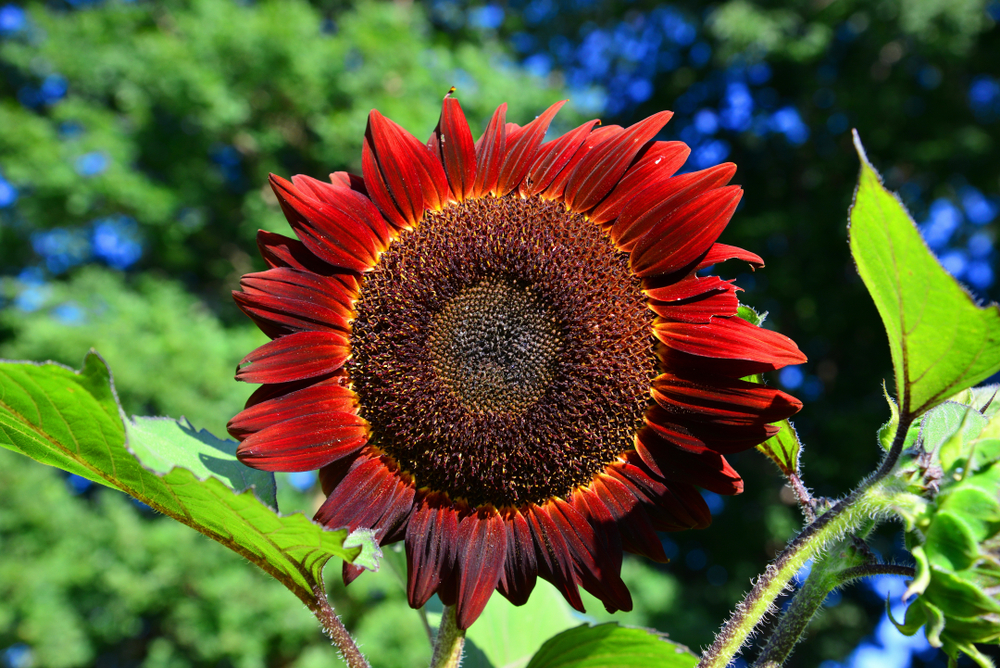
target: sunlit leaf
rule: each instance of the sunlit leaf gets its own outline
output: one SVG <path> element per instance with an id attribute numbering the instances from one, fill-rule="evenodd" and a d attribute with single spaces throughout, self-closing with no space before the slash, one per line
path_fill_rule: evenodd
<path id="1" fill-rule="evenodd" d="M 623 627 L 613 623 L 594 626 L 583 625 L 563 632 L 547 641 L 529 663 L 527 668 L 690 668 L 698 664 L 698 657 L 687 648 L 668 640 L 654 631 Z"/>
<path id="2" fill-rule="evenodd" d="M 943 268 L 926 245 L 900 200 L 884 188 L 880 176 L 868 161 L 859 139 L 855 133 L 855 144 L 862 163 L 858 186 L 850 213 L 850 247 L 860 275 L 873 299 L 887 331 L 895 372 L 896 390 L 902 415 L 911 418 L 920 415 L 958 391 L 974 385 L 1000 370 L 1000 308 L 995 304 L 980 309 L 973 299 Z"/>
<path id="3" fill-rule="evenodd" d="M 160 418 L 123 419 L 107 366 L 97 354 L 89 353 L 80 372 L 52 363 L 0 362 L 0 442 L 2 446 L 124 492 L 231 548 L 276 578 L 306 602 L 314 598 L 324 564 L 334 555 L 351 561 L 363 551 L 361 545 L 372 538 L 359 533 L 351 536 L 354 547 L 345 547 L 346 530 L 329 531 L 300 514 L 283 517 L 275 511 L 273 476 L 244 467 L 235 458 L 236 442 L 221 440 L 184 422 Z M 377 555 L 377 547 L 370 545 L 367 553 Z"/>
<path id="4" fill-rule="evenodd" d="M 774 462 L 785 476 L 797 475 L 799 468 L 799 456 L 801 445 L 796 432 L 790 421 L 784 420 L 776 424 L 781 428 L 778 433 L 763 443 L 755 447 Z"/>

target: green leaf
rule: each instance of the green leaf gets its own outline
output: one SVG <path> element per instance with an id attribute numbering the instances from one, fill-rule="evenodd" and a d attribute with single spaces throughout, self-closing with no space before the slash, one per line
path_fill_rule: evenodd
<path id="1" fill-rule="evenodd" d="M 878 437 L 881 444 L 885 450 L 889 450 L 894 440 L 899 423 L 899 411 L 898 406 L 889 394 L 883 380 L 882 386 L 884 395 L 890 408 L 890 420 L 881 426 L 878 432 Z"/>
<path id="2" fill-rule="evenodd" d="M 792 423 L 787 419 L 777 423 L 780 429 L 778 433 L 763 443 L 755 447 L 775 463 L 785 476 L 798 475 L 799 467 L 799 454 L 802 447 Z"/>
<path id="3" fill-rule="evenodd" d="M 596 626 L 583 625 L 563 632 L 547 641 L 529 663 L 527 668 L 691 668 L 698 663 L 699 658 L 687 648 L 669 641 L 663 636 L 651 630 L 621 627 L 613 622 Z"/>
<path id="4" fill-rule="evenodd" d="M 368 554 L 379 554 L 369 535 L 352 535 L 354 547 L 346 546 L 347 530 L 329 531 L 300 514 L 283 517 L 275 511 L 273 476 L 244 467 L 235 457 L 236 443 L 194 430 L 188 422 L 158 418 L 123 419 L 109 371 L 103 360 L 94 352 L 88 354 L 79 373 L 54 363 L 0 362 L 0 445 L 126 493 L 231 548 L 276 578 L 307 604 L 315 598 L 323 566 L 333 555 L 351 561 L 364 551 L 360 545 L 369 543 Z"/>
<path id="5" fill-rule="evenodd" d="M 526 605 L 516 607 L 500 595 L 492 596 L 482 615 L 468 631 L 467 637 L 482 653 L 492 668 L 523 668 L 548 638 L 560 632 L 577 626 L 580 622 L 557 589 L 540 579 Z M 479 668 L 474 655 L 469 655 L 463 663 L 463 668 Z"/>
<path id="6" fill-rule="evenodd" d="M 978 383 L 1000 369 L 1000 308 L 995 304 L 985 308 L 978 307 L 973 299 L 943 268 L 926 245 L 900 200 L 884 188 L 880 177 L 868 160 L 856 133 L 855 144 L 862 164 L 859 181 L 850 213 L 850 247 L 860 275 L 875 303 L 888 335 L 895 373 L 896 389 L 902 416 L 906 419 L 917 417 L 955 393 Z"/>

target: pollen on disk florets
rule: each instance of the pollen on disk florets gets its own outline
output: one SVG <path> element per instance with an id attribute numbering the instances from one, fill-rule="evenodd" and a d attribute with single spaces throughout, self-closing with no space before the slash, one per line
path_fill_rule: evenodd
<path id="1" fill-rule="evenodd" d="M 651 321 L 639 280 L 628 271 L 627 256 L 616 249 L 599 227 L 554 201 L 515 197 L 474 199 L 428 214 L 415 230 L 403 232 L 364 279 L 357 302 L 348 369 L 364 417 L 372 426 L 371 444 L 387 453 L 423 487 L 443 492 L 474 505 L 514 506 L 566 495 L 630 448 L 649 401 L 649 384 L 656 371 Z"/>

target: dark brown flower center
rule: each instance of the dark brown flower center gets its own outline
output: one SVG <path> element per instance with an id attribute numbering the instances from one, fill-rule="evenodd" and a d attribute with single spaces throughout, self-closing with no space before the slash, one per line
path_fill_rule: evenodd
<path id="1" fill-rule="evenodd" d="M 558 323 L 551 311 L 530 288 L 518 286 L 504 279 L 484 278 L 481 282 L 462 290 L 433 318 L 428 347 L 433 366 L 441 380 L 471 412 L 522 412 L 540 398 L 555 375 L 558 358 L 563 342 Z"/>
<path id="2" fill-rule="evenodd" d="M 657 370 L 651 333 L 652 314 L 646 307 L 639 280 L 628 271 L 627 256 L 613 247 L 605 232 L 582 216 L 568 213 L 560 202 L 515 197 L 476 199 L 428 214 L 416 230 L 402 233 L 363 281 L 351 334 L 352 357 L 347 367 L 364 417 L 373 426 L 371 443 L 389 455 L 422 486 L 474 504 L 519 505 L 565 495 L 575 486 L 587 484 L 601 469 L 631 447 L 649 398 L 649 383 Z"/>

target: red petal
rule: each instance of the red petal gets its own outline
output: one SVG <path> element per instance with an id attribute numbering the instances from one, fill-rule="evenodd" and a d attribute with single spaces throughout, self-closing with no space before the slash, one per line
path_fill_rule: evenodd
<path id="1" fill-rule="evenodd" d="M 716 276 L 701 277 L 693 276 L 661 286 L 654 286 L 652 281 L 644 281 L 643 292 L 651 299 L 659 300 L 663 302 L 673 302 L 711 294 L 723 291 L 741 290 L 738 286 L 732 285 L 733 280 L 723 280 Z"/>
<path id="2" fill-rule="evenodd" d="M 294 417 L 329 412 L 357 413 L 357 398 L 353 391 L 341 385 L 339 378 L 332 378 L 311 386 L 250 405 L 230 420 L 227 427 L 230 434 L 237 439 L 242 439 L 253 433 Z"/>
<path id="3" fill-rule="evenodd" d="M 592 486 L 592 496 L 602 503 L 615 519 L 618 525 L 624 549 L 662 563 L 669 561 L 643 504 L 619 481 L 611 477 L 602 475 L 596 477 Z"/>
<path id="4" fill-rule="evenodd" d="M 507 136 L 506 155 L 502 164 L 497 185 L 494 193 L 499 197 L 505 195 L 516 188 L 524 178 L 535 159 L 538 149 L 553 118 L 566 102 L 565 100 L 551 105 L 546 111 L 522 128 L 515 137 Z"/>
<path id="5" fill-rule="evenodd" d="M 740 452 L 758 445 L 777 433 L 778 427 L 770 424 L 760 423 L 736 425 L 696 419 L 694 416 L 668 412 L 658 405 L 648 408 L 644 417 L 646 424 L 655 431 L 659 436 L 677 447 L 696 453 L 709 449 L 725 454 Z"/>
<path id="6" fill-rule="evenodd" d="M 573 608 L 581 612 L 585 611 L 578 589 L 579 582 L 576 578 L 572 557 L 561 532 L 547 510 L 533 505 L 528 508 L 528 522 L 531 529 L 536 550 L 536 559 L 539 575 L 554 585 L 563 595 Z"/>
<path id="7" fill-rule="evenodd" d="M 236 374 L 236 380 L 252 383 L 282 383 L 320 376 L 341 368 L 349 356 L 350 348 L 345 336 L 333 331 L 306 331 L 289 334 L 269 342 L 249 354 L 241 361 Z"/>
<path id="8" fill-rule="evenodd" d="M 249 436 L 238 446 L 237 457 L 243 463 L 257 469 L 289 472 L 315 470 L 327 465 L 360 449 L 367 441 L 368 425 L 363 419 L 352 413 L 341 413 L 329 412 L 318 415 L 303 415 L 281 422 Z"/>
<path id="9" fill-rule="evenodd" d="M 738 186 L 729 186 L 704 193 L 658 222 L 635 246 L 630 257 L 630 266 L 636 275 L 642 277 L 658 274 L 665 274 L 677 271 L 691 264 L 711 246 L 729 222 L 742 196 L 742 189 Z"/>
<path id="10" fill-rule="evenodd" d="M 359 272 L 369 270 L 377 261 L 380 242 L 374 231 L 362 221 L 347 215 L 341 215 L 328 206 L 299 191 L 293 184 L 282 178 L 272 174 L 270 178 L 270 184 L 289 223 L 309 251 L 329 264 Z"/>
<path id="11" fill-rule="evenodd" d="M 475 183 L 476 175 L 476 161 L 475 146 L 469 126 L 458 100 L 449 95 L 443 100 L 442 111 L 437 127 L 428 144 L 440 156 L 452 191 L 456 199 L 460 202 L 471 196 Z"/>
<path id="12" fill-rule="evenodd" d="M 643 451 L 637 448 L 643 461 L 658 475 L 668 481 L 678 481 L 694 484 L 719 494 L 729 495 L 738 494 L 743 491 L 742 479 L 721 454 L 707 449 L 700 452 L 679 449 L 659 436 L 654 430 L 644 428 L 639 431 L 636 441 L 643 446 Z M 655 461 L 656 467 L 650 465 L 646 457 L 650 457 Z"/>
<path id="13" fill-rule="evenodd" d="M 409 605 L 415 609 L 422 607 L 439 588 L 451 577 L 454 565 L 454 548 L 458 535 L 457 513 L 446 499 L 433 493 L 416 502 L 407 529 L 405 542 L 408 576 L 407 593 Z"/>
<path id="14" fill-rule="evenodd" d="M 577 579 L 586 590 L 601 600 L 609 612 L 620 610 L 628 611 L 632 609 L 632 602 L 630 594 L 620 576 L 621 554 L 617 554 L 617 560 L 609 554 L 604 545 L 597 540 L 597 535 L 585 517 L 563 500 L 556 498 L 551 503 L 549 514 L 561 533 L 572 558 Z"/>
<path id="15" fill-rule="evenodd" d="M 267 334 L 273 338 L 296 331 L 313 330 L 339 330 L 346 334 L 350 329 L 349 321 L 353 317 L 352 306 L 357 294 L 357 281 L 352 277 L 346 277 L 342 280 L 287 268 L 276 268 L 264 272 L 248 274 L 241 279 L 242 292 L 234 292 L 233 296 L 238 305 Z"/>
<path id="16" fill-rule="evenodd" d="M 594 207 L 614 188 L 626 171 L 635 157 L 669 120 L 673 114 L 668 111 L 661 111 L 631 126 L 619 135 L 610 137 L 587 154 L 574 169 L 566 186 L 565 199 L 569 209 L 575 212 L 585 213 Z"/>
<path id="17" fill-rule="evenodd" d="M 456 558 L 456 565 L 458 585 L 456 606 L 457 626 L 466 629 L 479 617 L 497 586 L 503 569 L 507 538 L 503 520 L 494 510 L 482 510 L 463 519 L 458 528 L 458 552 Z"/>
<path id="18" fill-rule="evenodd" d="M 719 243 L 715 243 L 709 250 L 707 254 L 701 259 L 696 269 L 700 270 L 715 264 L 731 259 L 739 259 L 749 263 L 752 269 L 760 268 L 764 267 L 764 262 L 759 256 L 755 254 L 737 247 Z"/>
<path id="19" fill-rule="evenodd" d="M 648 150 L 636 161 L 609 195 L 590 214 L 591 220 L 599 225 L 617 219 L 626 206 L 637 197 L 645 198 L 641 193 L 653 184 L 667 180 L 683 165 L 690 153 L 690 148 L 682 142 L 656 142 L 650 145 Z"/>
<path id="20" fill-rule="evenodd" d="M 520 187 L 520 193 L 524 198 L 543 192 L 571 161 L 574 156 L 585 142 L 595 124 L 599 123 L 596 119 L 587 122 L 575 129 L 541 146 Z"/>
<path id="21" fill-rule="evenodd" d="M 801 364 L 807 360 L 792 340 L 776 332 L 758 327 L 736 316 L 729 318 L 714 318 L 709 324 L 695 324 L 668 322 L 662 322 L 654 324 L 654 335 L 670 349 L 701 357 L 735 360 L 742 360 L 754 363 L 749 367 L 760 369 L 746 373 L 747 365 L 740 367 L 741 376 L 778 369 L 787 365 Z M 667 368 L 674 368 L 667 361 Z"/>
<path id="22" fill-rule="evenodd" d="M 525 605 L 535 585 L 537 576 L 537 567 L 534 542 L 526 519 L 519 511 L 513 511 L 505 518 L 506 536 L 506 555 L 504 561 L 504 568 L 497 587 L 498 591 L 516 606 Z"/>
<path id="23" fill-rule="evenodd" d="M 287 267 L 327 275 L 345 271 L 336 268 L 321 260 L 311 253 L 301 241 L 278 234 L 259 229 L 256 237 L 259 250 L 263 258 L 270 268 Z"/>
<path id="24" fill-rule="evenodd" d="M 316 514 L 314 520 L 330 528 L 338 529 L 346 527 L 350 531 L 360 528 L 371 529 L 380 543 L 409 517 L 412 508 L 415 491 L 413 487 L 401 480 L 396 472 L 390 469 L 377 457 L 360 456 L 356 459 L 342 481 L 334 488 Z"/>
<path id="25" fill-rule="evenodd" d="M 559 172 L 542 194 L 545 199 L 557 199 L 563 197 L 567 184 L 577 165 L 596 147 L 613 138 L 622 134 L 625 130 L 618 125 L 601 126 L 592 131 L 585 139 L 581 146 L 572 156 L 565 166 Z"/>
<path id="26" fill-rule="evenodd" d="M 709 323 L 713 317 L 727 317 L 736 315 L 739 304 L 734 285 L 730 290 L 711 292 L 687 299 L 666 302 L 655 300 L 649 300 L 648 305 L 651 310 L 664 319 L 692 323 Z"/>
<path id="27" fill-rule="evenodd" d="M 338 171 L 330 174 L 330 182 L 334 185 L 348 188 L 367 197 L 368 193 L 362 176 L 344 171 Z"/>
<path id="28" fill-rule="evenodd" d="M 506 139 L 506 129 L 505 118 L 507 107 L 506 102 L 497 108 L 484 133 L 475 145 L 477 166 L 475 183 L 470 197 L 479 198 L 494 190 L 499 178 L 501 162 L 505 153 Z"/>
<path id="29" fill-rule="evenodd" d="M 369 116 L 362 153 L 362 164 L 364 179 L 372 199 L 386 217 L 400 228 L 412 227 L 422 218 L 425 206 L 424 192 L 418 164 L 411 152 L 409 140 L 420 143 L 397 124 L 381 115 L 377 110 L 373 110 Z"/>
<path id="30" fill-rule="evenodd" d="M 606 469 L 606 473 L 627 488 L 629 492 L 643 503 L 656 530 L 665 531 L 675 531 L 693 528 L 705 528 L 711 523 L 711 515 L 702 497 L 691 484 L 674 482 L 669 487 L 654 479 L 639 465 L 641 461 L 636 453 L 626 454 L 626 462 L 617 462 Z"/>
<path id="31" fill-rule="evenodd" d="M 292 176 L 292 182 L 300 191 L 329 206 L 338 219 L 347 218 L 361 222 L 374 233 L 379 243 L 380 250 L 385 250 L 391 241 L 390 232 L 386 221 L 377 208 L 367 196 L 351 188 L 324 182 L 304 175 Z"/>
<path id="32" fill-rule="evenodd" d="M 782 391 L 765 385 L 721 377 L 707 378 L 703 377 L 693 380 L 670 374 L 662 374 L 653 380 L 651 393 L 657 403 L 668 411 L 688 413 L 729 424 L 764 424 L 776 422 L 792 416 L 803 407 L 800 401 Z"/>
<path id="33" fill-rule="evenodd" d="M 662 180 L 655 182 L 632 199 L 623 209 L 618 220 L 613 225 L 610 232 L 612 240 L 622 250 L 631 251 L 639 241 L 664 220 L 674 216 L 678 210 L 702 194 L 725 185 L 731 180 L 737 168 L 733 163 L 725 163 L 704 170 Z"/>

